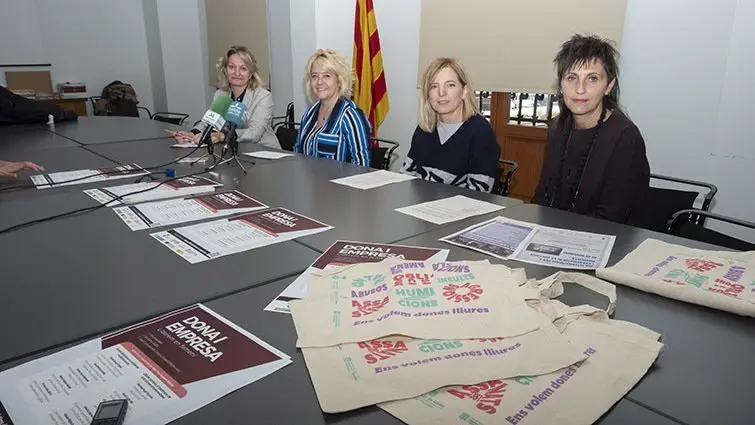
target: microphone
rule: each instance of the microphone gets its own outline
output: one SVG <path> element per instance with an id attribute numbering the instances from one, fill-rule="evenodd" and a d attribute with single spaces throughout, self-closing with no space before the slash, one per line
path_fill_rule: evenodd
<path id="1" fill-rule="evenodd" d="M 237 136 L 236 129 L 243 126 L 247 107 L 243 102 L 235 101 L 229 106 L 225 115 L 225 119 L 228 123 L 226 130 L 225 143 L 222 152 L 221 157 L 225 157 L 229 147 L 235 155 L 237 140 Z"/>
<path id="2" fill-rule="evenodd" d="M 229 95 L 223 95 L 214 99 L 209 110 L 206 112 L 201 120 L 206 126 L 199 140 L 198 146 L 200 146 L 204 143 L 207 143 L 211 148 L 212 144 L 210 135 L 213 129 L 221 130 L 225 124 L 225 119 L 223 118 L 232 101 Z"/>

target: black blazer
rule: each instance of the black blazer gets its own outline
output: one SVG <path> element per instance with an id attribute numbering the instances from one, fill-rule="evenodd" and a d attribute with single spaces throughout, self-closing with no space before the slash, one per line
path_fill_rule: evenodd
<path id="1" fill-rule="evenodd" d="M 630 119 L 619 110 L 614 110 L 611 115 L 603 124 L 596 137 L 592 151 L 584 167 L 584 172 L 574 204 L 570 211 L 618 222 L 641 226 L 645 226 L 647 221 L 646 205 L 649 194 L 649 179 L 650 169 L 646 154 L 645 144 L 639 130 Z M 549 205 L 554 194 L 559 173 L 559 166 L 564 150 L 564 146 L 574 125 L 573 117 L 568 117 L 563 126 L 553 125 L 549 128 L 546 148 L 541 176 L 532 201 L 542 205 Z"/>

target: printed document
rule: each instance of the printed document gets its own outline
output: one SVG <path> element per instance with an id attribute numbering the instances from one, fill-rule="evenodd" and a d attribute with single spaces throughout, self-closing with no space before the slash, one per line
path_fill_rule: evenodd
<path id="1" fill-rule="evenodd" d="M 504 206 L 477 200 L 460 195 L 457 195 L 452 197 L 405 207 L 397 208 L 396 211 L 436 224 L 445 224 L 474 216 L 481 215 L 497 211 L 505 208 Z"/>
<path id="2" fill-rule="evenodd" d="M 589 270 L 605 267 L 609 259 L 616 237 L 612 235 L 606 235 L 548 227 L 501 217 L 496 218 L 477 224 L 440 239 L 451 244 L 464 247 L 503 259 L 511 259 L 524 262 L 561 268 Z"/>

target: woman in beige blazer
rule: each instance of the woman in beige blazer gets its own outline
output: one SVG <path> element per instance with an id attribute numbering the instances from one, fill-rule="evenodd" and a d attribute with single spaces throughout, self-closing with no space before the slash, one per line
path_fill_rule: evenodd
<path id="1" fill-rule="evenodd" d="M 271 93 L 263 87 L 263 83 L 257 71 L 256 60 L 248 48 L 241 46 L 232 46 L 218 62 L 216 66 L 218 73 L 218 83 L 219 89 L 214 93 L 214 98 L 224 95 L 229 96 L 235 101 L 243 102 L 246 107 L 246 112 L 244 118 L 244 125 L 236 130 L 239 142 L 253 143 L 276 148 L 281 147 L 271 127 L 271 121 L 274 106 Z M 175 132 L 175 138 L 181 143 L 198 143 L 200 135 L 204 129 L 206 124 L 200 123 L 189 132 Z M 214 143 L 223 140 L 224 136 L 221 132 L 213 132 L 211 137 Z"/>

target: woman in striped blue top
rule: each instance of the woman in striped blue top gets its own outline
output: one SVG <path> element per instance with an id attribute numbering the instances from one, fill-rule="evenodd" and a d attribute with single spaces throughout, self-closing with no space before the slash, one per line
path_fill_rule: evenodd
<path id="1" fill-rule="evenodd" d="M 305 88 L 309 102 L 315 102 L 304 112 L 294 151 L 311 156 L 328 158 L 369 167 L 371 150 L 370 143 L 371 127 L 364 114 L 350 98 L 353 82 L 351 71 L 344 55 L 333 50 L 318 49 L 308 61 L 305 72 Z"/>

